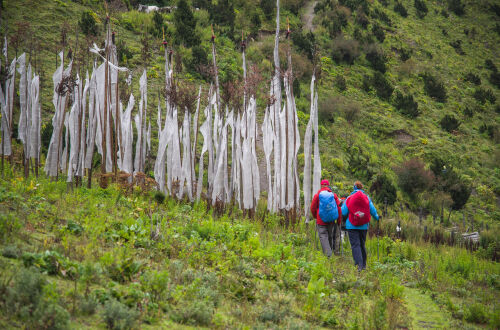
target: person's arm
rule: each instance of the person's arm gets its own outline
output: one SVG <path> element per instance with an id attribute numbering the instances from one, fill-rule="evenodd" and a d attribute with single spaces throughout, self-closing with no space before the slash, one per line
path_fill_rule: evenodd
<path id="1" fill-rule="evenodd" d="M 379 217 L 376 209 L 373 204 L 371 199 L 369 197 L 368 200 L 369 198 L 370 213 L 378 222 L 379 218 Z"/>
<path id="2" fill-rule="evenodd" d="M 342 214 L 344 217 L 348 215 L 349 211 L 347 205 L 347 197 L 343 204 L 341 210 L 342 210 Z"/>
<path id="3" fill-rule="evenodd" d="M 340 205 L 340 201 L 337 195 L 335 193 L 334 196 L 337 205 L 338 211 L 337 225 L 341 225 L 342 221 L 342 210 Z"/>
<path id="4" fill-rule="evenodd" d="M 316 218 L 317 214 L 317 212 L 319 205 L 319 198 L 318 194 L 315 194 L 311 203 L 310 209 L 313 217 Z"/>

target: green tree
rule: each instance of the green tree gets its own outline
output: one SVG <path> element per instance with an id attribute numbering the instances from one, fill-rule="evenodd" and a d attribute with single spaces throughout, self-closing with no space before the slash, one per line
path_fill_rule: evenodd
<path id="1" fill-rule="evenodd" d="M 174 13 L 175 39 L 176 44 L 182 44 L 187 47 L 191 47 L 197 44 L 199 44 L 200 40 L 195 30 L 196 26 L 196 19 L 193 14 L 193 13 L 186 0 L 179 0 L 177 7 Z"/>
<path id="2" fill-rule="evenodd" d="M 86 11 L 82 13 L 81 18 L 79 22 L 79 26 L 83 33 L 87 36 L 96 36 L 98 33 L 98 27 L 96 23 L 96 21 L 94 17 L 90 11 Z"/>
<path id="3" fill-rule="evenodd" d="M 274 0 L 260 0 L 260 7 L 261 7 L 266 19 L 269 20 L 271 20 L 274 15 L 275 3 L 277 2 Z"/>
<path id="4" fill-rule="evenodd" d="M 163 27 L 164 26 L 163 17 L 158 11 L 155 11 L 153 15 L 154 30 L 153 34 L 157 37 L 162 37 Z"/>
<path id="5" fill-rule="evenodd" d="M 213 22 L 221 27 L 223 27 L 222 32 L 232 38 L 233 36 L 235 23 L 234 22 L 235 15 L 233 1 L 231 0 L 218 0 L 216 5 L 211 7 L 210 13 L 210 17 Z"/>

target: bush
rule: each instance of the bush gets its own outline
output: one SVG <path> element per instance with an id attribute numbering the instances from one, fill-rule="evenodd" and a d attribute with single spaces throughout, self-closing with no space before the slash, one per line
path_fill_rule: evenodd
<path id="1" fill-rule="evenodd" d="M 388 100 L 391 96 L 393 92 L 394 88 L 390 82 L 386 77 L 385 75 L 377 71 L 378 72 L 375 72 L 371 80 L 371 84 L 375 90 L 377 94 L 377 96 L 385 100 Z"/>
<path id="2" fill-rule="evenodd" d="M 49 303 L 47 304 L 43 303 L 38 306 L 37 310 L 35 310 L 33 317 L 35 328 L 42 329 L 68 329 L 70 319 L 70 315 L 68 311 L 59 305 L 55 303 Z"/>
<path id="3" fill-rule="evenodd" d="M 448 9 L 456 14 L 457 16 L 461 16 L 465 14 L 465 4 L 461 2 L 463 1 L 461 0 L 448 0 Z"/>
<path id="4" fill-rule="evenodd" d="M 338 63 L 344 62 L 349 64 L 353 64 L 356 58 L 358 58 L 360 54 L 359 49 L 359 43 L 355 40 L 345 39 L 343 35 L 339 35 L 333 40 L 332 47 L 332 59 Z"/>
<path id="5" fill-rule="evenodd" d="M 309 60 L 313 59 L 314 50 L 315 46 L 315 38 L 313 32 L 303 33 L 300 31 L 298 31 L 291 34 L 291 38 L 294 45 L 301 51 L 306 54 Z"/>
<path id="6" fill-rule="evenodd" d="M 372 13 L 371 16 L 385 23 L 389 26 L 393 25 L 392 24 L 392 22 L 386 13 L 382 10 L 378 8 L 375 8 Z"/>
<path id="7" fill-rule="evenodd" d="M 496 98 L 492 91 L 489 89 L 477 88 L 473 94 L 473 97 L 480 103 L 484 105 L 486 101 L 488 101 L 492 104 L 496 103 Z"/>
<path id="8" fill-rule="evenodd" d="M 387 57 L 381 49 L 371 46 L 368 50 L 366 54 L 366 59 L 370 62 L 371 66 L 374 70 L 380 71 L 381 73 L 385 73 L 386 71 L 386 67 Z"/>
<path id="9" fill-rule="evenodd" d="M 81 14 L 81 17 L 79 23 L 78 23 L 81 30 L 86 36 L 97 36 L 98 32 L 98 28 L 96 20 L 95 20 L 93 12 L 89 11 L 86 11 Z"/>
<path id="10" fill-rule="evenodd" d="M 348 148 L 348 162 L 349 166 L 348 170 L 352 176 L 360 179 L 366 181 L 370 181 L 373 176 L 374 172 L 372 167 L 370 163 L 370 159 L 369 155 L 366 155 L 360 147 L 354 147 Z"/>
<path id="11" fill-rule="evenodd" d="M 439 102 L 446 102 L 447 96 L 446 90 L 444 86 L 444 83 L 439 80 L 430 73 L 427 72 L 420 75 L 424 81 L 424 89 L 427 95 L 433 98 Z"/>
<path id="12" fill-rule="evenodd" d="M 415 0 L 414 3 L 415 8 L 417 13 L 418 18 L 422 18 L 426 16 L 428 12 L 428 9 L 424 0 Z"/>
<path id="13" fill-rule="evenodd" d="M 189 302 L 185 305 L 179 308 L 173 313 L 172 318 L 175 322 L 196 326 L 209 326 L 211 322 L 212 316 L 214 309 L 213 305 L 211 302 L 199 299 Z"/>
<path id="14" fill-rule="evenodd" d="M 409 49 L 404 48 L 400 48 L 399 50 L 400 56 L 401 61 L 405 62 L 406 61 L 409 59 L 410 59 L 412 51 Z"/>
<path id="15" fill-rule="evenodd" d="M 33 268 L 22 268 L 16 276 L 16 280 L 12 288 L 8 288 L 5 300 L 5 306 L 7 311 L 22 318 L 29 318 L 36 309 L 42 296 L 42 289 L 47 283 L 45 279 L 42 275 L 36 268 L 32 267 Z"/>
<path id="16" fill-rule="evenodd" d="M 470 196 L 471 192 L 471 188 L 469 184 L 463 183 L 458 180 L 454 184 L 449 187 L 448 191 L 453 201 L 452 208 L 454 210 L 458 210 L 462 209 L 465 204 L 466 204 Z"/>
<path id="17" fill-rule="evenodd" d="M 465 81 L 470 82 L 476 85 L 480 85 L 481 84 L 481 80 L 479 76 L 473 73 L 470 72 L 466 74 L 464 78 Z"/>
<path id="18" fill-rule="evenodd" d="M 497 72 L 498 70 L 496 66 L 492 60 L 491 59 L 487 59 L 486 61 L 485 59 L 485 68 L 493 72 Z"/>
<path id="19" fill-rule="evenodd" d="M 411 199 L 415 199 L 416 195 L 421 192 L 422 192 L 431 187 L 434 179 L 433 174 L 429 170 L 425 169 L 425 164 L 418 159 L 414 158 L 404 162 L 401 166 L 395 168 L 395 171 L 398 177 L 399 186 Z"/>
<path id="20" fill-rule="evenodd" d="M 397 1 L 395 5 L 394 6 L 394 11 L 400 14 L 400 15 L 405 18 L 409 15 L 408 14 L 407 10 L 401 2 Z"/>
<path id="21" fill-rule="evenodd" d="M 109 329 L 114 329 L 118 330 L 125 329 L 131 329 L 136 321 L 138 317 L 138 312 L 134 310 L 129 308 L 125 305 L 115 299 L 109 299 L 104 306 L 103 317 L 106 324 Z"/>
<path id="22" fill-rule="evenodd" d="M 462 48 L 461 45 L 462 45 L 462 41 L 458 39 L 454 41 L 452 41 L 448 44 L 454 48 L 457 53 L 457 54 L 461 55 L 465 55 L 465 53 Z"/>
<path id="23" fill-rule="evenodd" d="M 345 77 L 341 75 L 337 75 L 334 81 L 334 85 L 340 90 L 338 91 L 344 91 L 347 89 Z"/>
<path id="24" fill-rule="evenodd" d="M 369 20 L 364 11 L 360 10 L 357 10 L 356 13 L 356 21 L 355 19 L 356 24 L 357 24 L 364 29 L 366 29 L 369 23 Z"/>
<path id="25" fill-rule="evenodd" d="M 348 20 L 350 13 L 348 9 L 344 7 L 338 7 L 329 12 L 324 22 L 327 23 L 330 35 L 331 37 L 338 35 L 342 30 L 344 28 L 348 25 Z"/>
<path id="26" fill-rule="evenodd" d="M 490 74 L 489 79 L 490 83 L 498 88 L 500 88 L 500 72 L 496 71 Z"/>
<path id="27" fill-rule="evenodd" d="M 445 131 L 450 132 L 455 131 L 460 125 L 460 123 L 454 116 L 450 115 L 445 115 L 442 119 L 441 118 L 440 125 Z"/>
<path id="28" fill-rule="evenodd" d="M 2 251 L 2 256 L 6 258 L 17 259 L 21 256 L 22 253 L 18 247 L 14 245 L 8 245 L 4 247 Z"/>
<path id="29" fill-rule="evenodd" d="M 414 99 L 413 95 L 409 94 L 410 95 L 404 95 L 400 92 L 398 91 L 395 96 L 394 100 L 394 104 L 397 109 L 403 114 L 411 118 L 416 118 L 420 113 L 419 109 L 418 108 L 418 104 Z"/>
<path id="30" fill-rule="evenodd" d="M 368 9 L 368 0 L 339 0 L 339 3 L 343 6 L 347 7 L 353 11 L 359 8 L 361 8 L 365 10 Z"/>
<path id="31" fill-rule="evenodd" d="M 385 33 L 382 27 L 377 23 L 374 23 L 372 27 L 372 32 L 375 37 L 380 41 L 378 42 L 383 42 L 385 39 Z"/>
<path id="32" fill-rule="evenodd" d="M 476 323 L 484 324 L 488 323 L 488 318 L 489 320 L 488 314 L 484 305 L 477 303 L 472 303 L 466 310 L 464 314 L 465 320 L 469 322 Z"/>
<path id="33" fill-rule="evenodd" d="M 387 205 L 393 205 L 396 201 L 397 197 L 397 193 L 396 188 L 391 181 L 385 174 L 380 174 L 373 183 L 370 188 L 370 192 L 375 193 L 374 196 L 375 200 L 380 203 L 384 203 L 387 198 Z"/>
<path id="34" fill-rule="evenodd" d="M 99 303 L 95 297 L 91 295 L 88 295 L 90 296 L 84 298 L 80 301 L 79 308 L 81 314 L 84 315 L 92 315 L 95 313 L 98 302 Z"/>

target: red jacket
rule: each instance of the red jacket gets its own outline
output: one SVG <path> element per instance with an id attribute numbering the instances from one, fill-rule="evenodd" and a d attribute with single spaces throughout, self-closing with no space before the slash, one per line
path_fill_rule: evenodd
<path id="1" fill-rule="evenodd" d="M 314 196 L 310 207 L 311 213 L 316 219 L 318 225 L 327 225 L 327 223 L 323 222 L 320 217 L 319 214 L 319 193 L 322 191 L 326 190 L 332 192 L 330 188 L 328 187 L 324 187 L 319 190 Z M 334 192 L 334 197 L 337 204 L 339 217 L 338 217 L 337 222 L 340 226 L 342 217 L 342 213 L 340 205 L 340 201 L 337 195 Z"/>

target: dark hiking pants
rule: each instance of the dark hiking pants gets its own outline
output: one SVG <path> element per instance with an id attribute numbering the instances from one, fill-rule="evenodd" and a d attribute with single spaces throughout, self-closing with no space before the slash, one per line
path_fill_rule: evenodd
<path id="1" fill-rule="evenodd" d="M 331 256 L 335 246 L 335 238 L 337 227 L 334 222 L 323 225 L 316 225 L 323 252 L 327 257 Z"/>
<path id="2" fill-rule="evenodd" d="M 362 270 L 366 268 L 367 255 L 365 246 L 367 231 L 368 230 L 348 229 L 348 234 L 351 247 L 352 251 L 352 254 L 355 264 L 358 268 L 358 270 Z"/>

